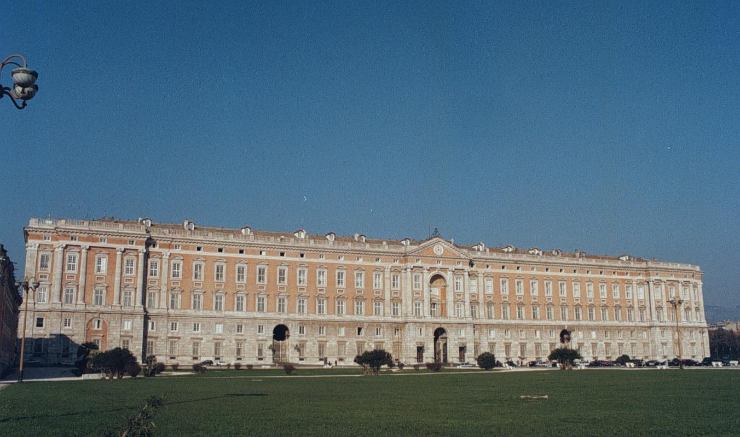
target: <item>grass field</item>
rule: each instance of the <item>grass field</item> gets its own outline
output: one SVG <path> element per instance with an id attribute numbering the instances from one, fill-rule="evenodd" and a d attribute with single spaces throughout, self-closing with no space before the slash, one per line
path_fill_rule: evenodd
<path id="1" fill-rule="evenodd" d="M 407 372 L 402 375 L 274 378 L 279 373 L 257 371 L 212 372 L 207 376 L 185 376 L 113 381 L 40 382 L 11 385 L 0 392 L 0 435 L 95 435 L 107 428 L 119 426 L 140 407 L 149 395 L 164 395 L 165 404 L 155 417 L 158 435 L 479 435 L 484 433 L 498 435 L 740 435 L 740 400 L 740 371 L 724 370 L 611 370 L 461 373 L 448 371 L 435 374 Z M 519 395 L 548 394 L 549 400 L 521 400 Z M 297 375 L 323 373 L 298 371 Z"/>

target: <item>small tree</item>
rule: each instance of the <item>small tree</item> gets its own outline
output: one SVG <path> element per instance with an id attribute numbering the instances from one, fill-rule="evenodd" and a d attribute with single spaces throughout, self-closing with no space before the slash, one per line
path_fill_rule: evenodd
<path id="1" fill-rule="evenodd" d="M 206 373 L 207 367 L 201 364 L 193 364 L 192 367 L 193 371 L 198 374 L 202 374 Z"/>
<path id="2" fill-rule="evenodd" d="M 379 374 L 381 366 L 388 366 L 388 368 L 393 368 L 393 358 L 391 354 L 382 349 L 375 349 L 370 351 L 366 351 L 355 357 L 355 363 L 361 365 L 366 374 L 370 372 L 374 375 Z"/>
<path id="3" fill-rule="evenodd" d="M 496 361 L 495 357 L 492 353 L 488 352 L 484 352 L 477 357 L 477 363 L 480 368 L 485 370 L 489 370 L 493 369 L 496 365 Z"/>
<path id="4" fill-rule="evenodd" d="M 93 342 L 86 342 L 79 346 L 77 353 L 77 358 L 75 362 L 75 365 L 80 373 L 81 374 L 90 372 L 92 369 L 92 360 L 94 356 L 99 350 L 99 348 L 97 344 Z"/>
<path id="5" fill-rule="evenodd" d="M 116 348 L 98 354 L 94 357 L 93 362 L 94 366 L 100 369 L 111 379 L 115 377 L 120 380 L 128 370 L 133 368 L 131 363 L 138 364 L 136 358 L 129 350 L 116 347 Z"/>
<path id="6" fill-rule="evenodd" d="M 631 361 L 631 360 L 629 356 L 630 355 L 624 354 L 620 356 L 614 361 L 618 364 L 623 366 L 627 363 Z"/>
<path id="7" fill-rule="evenodd" d="M 557 361 L 562 369 L 570 369 L 574 364 L 575 360 L 583 359 L 580 354 L 577 350 L 568 348 L 562 347 L 564 348 L 556 348 L 549 354 L 548 359 L 552 361 Z"/>
<path id="8" fill-rule="evenodd" d="M 163 363 L 157 362 L 156 355 L 150 355 L 146 357 L 144 364 L 144 376 L 148 377 L 152 377 L 164 371 L 165 367 Z"/>
<path id="9" fill-rule="evenodd" d="M 296 369 L 295 366 L 289 363 L 286 363 L 282 365 L 283 369 L 287 375 L 291 375 L 295 370 Z"/>

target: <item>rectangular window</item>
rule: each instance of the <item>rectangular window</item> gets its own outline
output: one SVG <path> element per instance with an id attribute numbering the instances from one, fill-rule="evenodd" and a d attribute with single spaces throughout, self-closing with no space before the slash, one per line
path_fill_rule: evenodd
<path id="1" fill-rule="evenodd" d="M 625 298 L 628 299 L 632 299 L 632 286 L 630 285 L 626 285 L 625 288 Z"/>
<path id="2" fill-rule="evenodd" d="M 307 269 L 305 268 L 299 268 L 297 271 L 297 285 L 300 286 L 306 286 L 307 284 Z"/>
<path id="3" fill-rule="evenodd" d="M 500 280 L 501 294 L 503 295 L 507 295 L 509 294 L 508 283 L 508 279 L 503 278 Z"/>
<path id="4" fill-rule="evenodd" d="M 259 284 L 265 284 L 266 282 L 266 275 L 267 267 L 265 266 L 258 266 L 257 269 L 257 275 L 256 282 Z"/>
<path id="5" fill-rule="evenodd" d="M 607 297 L 607 288 L 606 284 L 599 284 L 599 288 L 600 296 L 601 299 L 606 299 Z"/>
<path id="6" fill-rule="evenodd" d="M 554 318 L 554 314 L 553 307 L 551 306 L 547 306 L 546 309 L 546 316 L 547 320 L 553 320 Z"/>
<path id="7" fill-rule="evenodd" d="M 297 301 L 297 313 L 300 314 L 306 314 L 307 310 L 307 302 L 305 298 L 299 298 Z"/>
<path id="8" fill-rule="evenodd" d="M 159 275 L 159 261 L 157 260 L 150 260 L 149 263 L 149 277 L 158 277 Z"/>
<path id="9" fill-rule="evenodd" d="M 68 317 L 64 317 L 66 318 L 63 318 L 63 328 L 71 328 L 72 324 L 71 322 L 71 318 Z"/>
<path id="10" fill-rule="evenodd" d="M 180 261 L 173 261 L 171 265 L 172 269 L 171 270 L 171 278 L 174 279 L 180 279 L 182 276 L 182 262 Z"/>
<path id="11" fill-rule="evenodd" d="M 177 332 L 179 328 L 179 323 L 176 321 L 172 321 L 171 323 L 170 321 L 170 326 L 169 328 L 170 332 Z"/>
<path id="12" fill-rule="evenodd" d="M 241 312 L 245 311 L 245 296 L 240 294 L 235 297 L 235 311 Z"/>
<path id="13" fill-rule="evenodd" d="M 604 307 L 602 307 L 600 311 L 601 313 L 601 320 L 603 321 L 607 321 L 609 320 L 608 313 L 608 309 Z"/>
<path id="14" fill-rule="evenodd" d="M 177 355 L 178 349 L 177 344 L 177 340 L 169 340 L 168 345 L 168 354 L 173 357 Z"/>
<path id="15" fill-rule="evenodd" d="M 327 271 L 323 269 L 319 269 L 318 271 L 317 269 L 317 286 L 322 287 L 326 287 L 327 283 Z"/>
<path id="16" fill-rule="evenodd" d="M 63 300 L 64 304 L 69 305 L 73 304 L 74 302 L 74 288 L 68 288 L 70 287 L 64 289 L 64 296 Z"/>
<path id="17" fill-rule="evenodd" d="M 561 306 L 560 311 L 560 316 L 561 320 L 566 321 L 568 320 L 568 307 L 564 306 Z"/>
<path id="18" fill-rule="evenodd" d="M 242 324 L 237 324 L 236 327 L 236 333 L 238 334 L 242 334 L 244 331 L 244 325 Z"/>
<path id="19" fill-rule="evenodd" d="M 132 321 L 130 320 L 123 320 L 122 323 L 122 330 L 127 331 L 133 330 L 132 329 Z"/>
<path id="20" fill-rule="evenodd" d="M 305 335 L 305 326 L 303 325 L 299 325 L 298 328 L 298 334 L 301 335 Z"/>
<path id="21" fill-rule="evenodd" d="M 216 360 L 220 360 L 221 359 L 222 351 L 222 343 L 220 342 L 214 342 L 214 357 Z"/>
<path id="22" fill-rule="evenodd" d="M 454 291 L 457 292 L 462 292 L 462 285 L 463 279 L 462 281 L 462 276 L 456 275 L 454 278 Z"/>
<path id="23" fill-rule="evenodd" d="M 383 302 L 379 301 L 375 301 L 374 303 L 373 301 L 373 315 L 378 316 L 382 316 L 383 314 Z"/>
<path id="24" fill-rule="evenodd" d="M 199 359 L 200 355 L 200 342 L 198 341 L 194 341 L 192 344 L 192 357 L 195 359 Z"/>
<path id="25" fill-rule="evenodd" d="M 587 298 L 591 299 L 592 298 L 594 297 L 594 290 L 593 283 L 590 282 L 586 284 L 587 292 Z"/>
<path id="26" fill-rule="evenodd" d="M 197 293 L 193 295 L 193 304 L 192 306 L 194 310 L 202 310 L 202 294 L 198 293 Z"/>
<path id="27" fill-rule="evenodd" d="M 98 274 L 105 274 L 107 270 L 107 257 L 102 255 L 96 257 L 95 269 L 95 273 Z"/>
<path id="28" fill-rule="evenodd" d="M 198 281 L 202 281 L 203 279 L 203 264 L 201 263 L 194 263 L 193 266 L 193 280 Z"/>
<path id="29" fill-rule="evenodd" d="M 486 278 L 485 281 L 485 293 L 488 294 L 492 294 L 493 292 L 493 279 L 491 278 Z"/>
<path id="30" fill-rule="evenodd" d="M 582 318 L 582 311 L 581 307 L 577 306 L 574 310 L 575 319 L 576 321 L 580 321 Z"/>
<path id="31" fill-rule="evenodd" d="M 459 302 L 455 304 L 455 314 L 457 318 L 463 318 L 465 317 L 464 310 L 464 304 Z"/>
<path id="32" fill-rule="evenodd" d="M 156 330 L 156 321 L 152 320 L 149 320 L 149 326 L 148 330 L 152 332 L 155 332 Z"/>
<path id="33" fill-rule="evenodd" d="M 416 290 L 421 290 L 422 288 L 422 274 L 420 273 L 414 273 L 413 276 L 413 289 Z"/>
<path id="34" fill-rule="evenodd" d="M 417 317 L 421 317 L 422 315 L 422 302 L 418 301 L 414 302 L 414 316 Z"/>
<path id="35" fill-rule="evenodd" d="M 504 304 L 502 307 L 502 319 L 507 320 L 511 319 L 510 318 L 510 308 L 508 304 Z"/>
<path id="36" fill-rule="evenodd" d="M 339 269 L 336 273 L 336 287 L 340 288 L 344 288 L 345 286 L 345 272 Z"/>
<path id="37" fill-rule="evenodd" d="M 51 258 L 50 254 L 46 253 L 41 253 L 39 257 L 39 271 L 49 271 L 50 267 L 50 262 Z"/>
<path id="38" fill-rule="evenodd" d="M 395 290 L 399 289 L 400 287 L 400 274 L 394 273 L 391 276 L 391 288 Z"/>
<path id="39" fill-rule="evenodd" d="M 257 296 L 257 302 L 256 307 L 257 307 L 256 311 L 259 312 L 265 312 L 266 310 L 266 297 L 264 296 Z"/>
<path id="40" fill-rule="evenodd" d="M 355 274 L 355 288 L 359 289 L 363 289 L 364 287 L 364 272 L 360 271 L 356 271 Z"/>
<path id="41" fill-rule="evenodd" d="M 494 319 L 495 315 L 495 311 L 494 304 L 491 302 L 487 302 L 486 305 L 486 318 L 489 319 Z"/>
<path id="42" fill-rule="evenodd" d="M 540 308 L 537 306 L 533 306 L 532 309 L 532 319 L 535 320 L 539 320 L 540 316 Z"/>
<path id="43" fill-rule="evenodd" d="M 224 303 L 224 295 L 222 294 L 216 294 L 214 298 L 214 310 L 217 311 L 223 311 Z"/>
<path id="44" fill-rule="evenodd" d="M 283 266 L 279 267 L 278 268 L 278 272 L 277 283 L 280 285 L 286 285 L 287 283 L 287 267 Z"/>
<path id="45" fill-rule="evenodd" d="M 354 310 L 354 314 L 357 315 L 363 315 L 364 313 L 364 301 L 360 300 L 356 300 L 358 301 L 355 301 Z"/>
<path id="46" fill-rule="evenodd" d="M 93 300 L 93 304 L 97 306 L 101 306 L 104 305 L 104 290 L 102 289 L 97 289 L 94 291 Z"/>
<path id="47" fill-rule="evenodd" d="M 240 264 L 236 266 L 236 282 L 239 283 L 245 283 L 246 281 L 246 265 L 242 264 Z"/>
<path id="48" fill-rule="evenodd" d="M 125 307 L 131 307 L 132 305 L 132 291 L 126 289 L 123 293 L 123 299 L 122 305 Z"/>
<path id="49" fill-rule="evenodd" d="M 345 314 L 345 303 L 344 299 L 337 299 L 336 302 L 336 313 L 339 317 L 340 316 Z"/>
<path id="50" fill-rule="evenodd" d="M 373 277 L 373 288 L 377 290 L 378 290 L 383 288 L 382 281 L 382 273 L 380 272 L 374 272 Z"/>
<path id="51" fill-rule="evenodd" d="M 574 282 L 573 285 L 573 297 L 576 298 L 580 298 L 581 296 L 581 289 L 580 285 L 582 285 L 578 282 Z"/>
<path id="52" fill-rule="evenodd" d="M 323 315 L 326 314 L 326 299 L 324 298 L 318 298 L 317 301 L 317 314 Z"/>
<path id="53" fill-rule="evenodd" d="M 637 298 L 641 300 L 643 300 L 645 295 L 644 290 L 644 286 L 638 286 L 637 291 Z"/>
<path id="54" fill-rule="evenodd" d="M 181 303 L 181 294 L 172 292 L 170 295 L 170 309 L 180 309 Z"/>
<path id="55" fill-rule="evenodd" d="M 617 284 L 613 284 L 612 287 L 612 291 L 613 299 L 620 299 L 620 292 L 619 285 Z"/>
<path id="56" fill-rule="evenodd" d="M 559 289 L 559 296 L 561 297 L 565 297 L 567 296 L 567 292 L 566 283 L 567 282 L 561 281 L 558 283 Z"/>
<path id="57" fill-rule="evenodd" d="M 392 312 L 392 316 L 396 317 L 400 316 L 400 303 L 396 302 L 392 302 L 391 305 Z"/>
<path id="58" fill-rule="evenodd" d="M 265 332 L 264 325 L 258 325 L 257 328 L 257 334 L 260 335 L 264 335 Z"/>
<path id="59" fill-rule="evenodd" d="M 44 326 L 44 321 L 45 321 L 43 317 L 37 317 L 36 320 L 35 327 L 38 328 L 43 328 Z"/>
<path id="60" fill-rule="evenodd" d="M 66 272 L 72 273 L 76 273 L 77 271 L 78 255 L 77 253 L 68 253 L 67 256 L 66 268 Z"/>
<path id="61" fill-rule="evenodd" d="M 223 323 L 216 323 L 214 332 L 217 334 L 222 334 L 223 332 L 223 327 L 224 327 Z"/>
<path id="62" fill-rule="evenodd" d="M 544 286 L 545 284 L 545 296 L 548 297 L 552 297 L 552 282 L 550 281 L 545 281 Z"/>
<path id="63" fill-rule="evenodd" d="M 225 274 L 225 265 L 223 264 L 216 264 L 215 267 L 215 273 L 214 271 L 215 277 L 215 281 L 218 282 L 224 282 Z"/>
<path id="64" fill-rule="evenodd" d="M 591 321 L 595 320 L 595 311 L 594 307 L 588 307 L 588 320 Z"/>
<path id="65" fill-rule="evenodd" d="M 235 344 L 235 349 L 237 360 L 241 359 L 243 357 L 244 343 L 245 342 L 237 341 Z"/>
<path id="66" fill-rule="evenodd" d="M 531 280 L 530 283 L 530 292 L 532 296 L 537 296 L 538 294 L 538 281 L 536 280 Z"/>
<path id="67" fill-rule="evenodd" d="M 197 333 L 199 333 L 201 330 L 201 326 L 199 322 L 194 322 L 192 325 L 192 332 Z"/>
<path id="68" fill-rule="evenodd" d="M 524 308 L 522 305 L 518 305 L 517 308 L 517 319 L 524 319 Z"/>
<path id="69" fill-rule="evenodd" d="M 126 258 L 124 261 L 124 275 L 127 276 L 133 276 L 135 273 L 135 259 L 133 258 Z"/>

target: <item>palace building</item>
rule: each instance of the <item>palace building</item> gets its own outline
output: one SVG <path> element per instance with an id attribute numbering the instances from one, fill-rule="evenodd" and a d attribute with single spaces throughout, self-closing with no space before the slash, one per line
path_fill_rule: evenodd
<path id="1" fill-rule="evenodd" d="M 558 344 L 561 329 L 572 332 L 572 343 L 586 359 L 614 359 L 623 354 L 642 359 L 687 358 L 701 359 L 710 354 L 702 293 L 702 273 L 698 266 L 623 256 L 595 256 L 578 252 L 457 244 L 436 235 L 424 240 L 381 240 L 363 236 L 313 235 L 302 229 L 292 232 L 263 232 L 246 227 L 233 229 L 200 226 L 188 220 L 181 224 L 158 224 L 151 221 L 32 219 L 25 229 L 26 251 L 25 276 L 41 283 L 29 298 L 26 360 L 49 364 L 74 362 L 78 345 L 95 341 L 103 350 L 121 346 L 141 357 L 154 354 L 161 363 L 188 365 L 208 359 L 223 363 L 270 364 L 274 362 L 351 364 L 360 352 L 381 347 L 406 364 L 438 360 L 449 363 L 474 362 L 476 355 L 490 350 L 500 360 L 526 361 L 544 359 Z"/>

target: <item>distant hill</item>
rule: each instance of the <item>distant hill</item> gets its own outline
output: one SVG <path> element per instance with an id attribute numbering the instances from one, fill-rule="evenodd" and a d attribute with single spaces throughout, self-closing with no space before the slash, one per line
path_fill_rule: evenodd
<path id="1" fill-rule="evenodd" d="M 740 320 L 740 305 L 732 307 L 728 306 L 705 305 L 705 313 L 708 323 L 715 323 L 727 320 L 731 320 L 736 321 Z"/>

